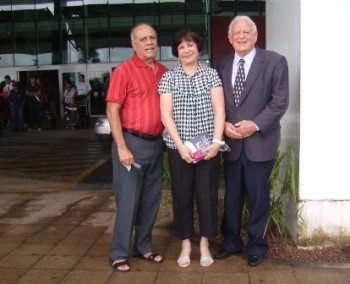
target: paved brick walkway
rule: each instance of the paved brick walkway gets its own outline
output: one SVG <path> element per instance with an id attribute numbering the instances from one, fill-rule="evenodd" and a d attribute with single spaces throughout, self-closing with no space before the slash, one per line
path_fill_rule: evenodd
<path id="1" fill-rule="evenodd" d="M 0 193 L 0 283 L 145 283 L 255 283 L 350 283 L 350 265 L 331 266 L 306 264 L 294 262 L 284 262 L 268 259 L 261 265 L 255 268 L 249 267 L 242 256 L 234 256 L 222 261 L 216 261 L 210 268 L 204 268 L 199 265 L 199 250 L 198 245 L 193 244 L 192 263 L 188 268 L 179 268 L 176 263 L 181 243 L 172 236 L 172 216 L 171 207 L 165 203 L 161 208 L 153 233 L 154 251 L 164 254 L 165 261 L 159 266 L 134 257 L 129 260 L 133 270 L 128 273 L 122 273 L 114 272 L 107 261 L 114 219 L 115 209 L 113 197 L 110 191 L 104 190 L 95 191 L 91 190 L 76 190 L 74 191 L 39 193 Z M 216 251 L 217 247 L 213 245 L 212 252 Z"/>
<path id="2" fill-rule="evenodd" d="M 159 265 L 153 264 L 137 258 L 129 259 L 133 270 L 128 273 L 119 273 L 112 270 L 108 262 L 108 256 L 112 230 L 116 211 L 114 200 L 110 188 L 110 180 L 109 175 L 101 179 L 101 175 L 107 175 L 110 146 L 98 143 L 92 129 L 72 131 L 63 128 L 51 131 L 16 133 L 6 132 L 0 139 L 0 283 L 23 283 L 27 284 L 56 283 L 99 283 L 152 283 L 167 284 L 178 283 L 182 284 L 211 283 L 313 283 L 350 283 L 350 264 L 336 265 L 305 263 L 267 259 L 257 268 L 249 267 L 242 255 L 234 256 L 222 261 L 217 261 L 210 267 L 204 268 L 199 265 L 199 246 L 194 244 L 192 250 L 192 264 L 186 268 L 177 267 L 176 260 L 180 251 L 180 241 L 175 239 L 172 234 L 172 212 L 168 197 L 164 197 L 153 234 L 154 250 L 164 255 L 165 261 Z M 211 248 L 212 254 L 218 249 L 218 245 L 214 243 Z"/>

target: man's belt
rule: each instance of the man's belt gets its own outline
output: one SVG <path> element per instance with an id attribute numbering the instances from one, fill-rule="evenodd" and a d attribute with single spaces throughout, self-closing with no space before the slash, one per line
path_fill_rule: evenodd
<path id="1" fill-rule="evenodd" d="M 161 136 L 161 134 L 156 135 L 152 135 L 146 134 L 133 130 L 125 128 L 122 128 L 123 132 L 128 133 L 132 135 L 140 138 L 146 140 L 153 141 L 160 138 Z"/>

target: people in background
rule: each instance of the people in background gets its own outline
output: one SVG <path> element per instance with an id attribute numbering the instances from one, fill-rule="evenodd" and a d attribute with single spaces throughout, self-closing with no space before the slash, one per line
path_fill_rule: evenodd
<path id="1" fill-rule="evenodd" d="M 79 127 L 88 127 L 90 122 L 88 109 L 89 97 L 92 91 L 90 83 L 85 81 L 85 76 L 84 74 L 80 74 L 78 83 L 76 85 L 77 96 L 76 99 L 76 103 L 79 107 Z"/>
<path id="2" fill-rule="evenodd" d="M 63 103 L 67 105 L 75 104 L 74 103 L 74 98 L 76 97 L 77 93 L 77 91 L 73 86 L 71 82 L 67 81 L 65 84 L 65 89 L 63 95 Z"/>
<path id="3" fill-rule="evenodd" d="M 27 130 L 33 130 L 41 131 L 41 121 L 42 117 L 41 115 L 42 111 L 41 96 L 41 92 L 40 87 L 37 83 L 37 76 L 31 74 L 30 79 L 25 91 L 27 105 L 28 109 L 29 119 L 29 129 Z"/>
<path id="4" fill-rule="evenodd" d="M 9 96 L 9 92 L 12 90 L 13 86 L 13 83 L 10 76 L 8 75 L 7 74 L 4 78 L 4 83 L 5 83 L 3 87 L 3 92 L 6 92 Z"/>
<path id="5" fill-rule="evenodd" d="M 42 105 L 43 105 L 46 100 L 46 88 L 45 86 L 41 81 L 39 77 L 36 80 L 36 82 L 40 89 L 41 95 L 40 97 Z"/>
<path id="6" fill-rule="evenodd" d="M 80 74 L 79 76 L 79 80 L 76 85 L 77 95 L 80 96 L 88 96 L 91 92 L 91 88 L 90 83 L 85 81 L 85 76 L 84 74 Z"/>
<path id="7" fill-rule="evenodd" d="M 57 88 L 52 84 L 50 84 L 47 89 L 46 102 L 49 111 L 52 117 L 52 128 L 56 128 L 58 117 L 59 119 L 59 116 L 57 112 L 57 107 L 59 103 L 59 97 Z"/>
<path id="8" fill-rule="evenodd" d="M 20 87 L 20 86 L 19 82 L 15 82 L 12 84 L 12 88 L 10 91 L 9 96 L 9 100 L 11 112 L 11 127 L 13 131 L 17 132 L 17 131 L 21 132 L 24 131 L 24 108 L 25 96 L 24 92 Z"/>
<path id="9" fill-rule="evenodd" d="M 0 94 L 0 110 L 1 122 L 0 129 L 4 129 L 8 128 L 10 112 L 9 99 L 8 101 L 9 94 L 13 87 L 11 78 L 8 74 L 4 77 L 4 81 L 1 83 Z"/>

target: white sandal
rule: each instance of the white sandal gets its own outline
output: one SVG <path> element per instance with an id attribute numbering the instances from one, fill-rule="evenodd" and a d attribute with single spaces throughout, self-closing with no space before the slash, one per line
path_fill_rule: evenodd
<path id="1" fill-rule="evenodd" d="M 200 259 L 200 265 L 203 267 L 207 267 L 213 264 L 214 261 L 211 255 L 207 256 L 201 256 Z"/>
<path id="2" fill-rule="evenodd" d="M 179 266 L 184 268 L 189 266 L 191 262 L 190 257 L 191 250 L 191 246 L 190 242 L 187 242 L 183 241 L 182 246 L 182 250 L 178 259 L 177 262 Z"/>
<path id="3" fill-rule="evenodd" d="M 189 266 L 191 262 L 191 261 L 189 256 L 180 256 L 177 261 L 177 262 L 179 266 L 184 268 Z"/>

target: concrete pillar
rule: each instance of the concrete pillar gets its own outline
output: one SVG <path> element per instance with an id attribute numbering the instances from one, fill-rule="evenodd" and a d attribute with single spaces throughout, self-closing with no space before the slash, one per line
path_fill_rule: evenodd
<path id="1" fill-rule="evenodd" d="M 291 104 L 283 122 L 283 147 L 292 137 L 297 137 L 296 150 L 300 145 L 299 158 L 299 186 L 300 202 L 298 206 L 300 212 L 299 217 L 292 233 L 298 240 L 299 244 L 312 245 L 339 244 L 350 244 L 350 185 L 348 176 L 350 175 L 350 137 L 347 133 L 350 126 L 350 69 L 349 36 L 350 18 L 348 14 L 350 10 L 350 0 L 310 0 L 306 1 L 294 0 L 266 0 L 266 37 L 267 49 L 272 49 L 286 56 L 289 64 L 290 72 L 290 92 Z"/>

